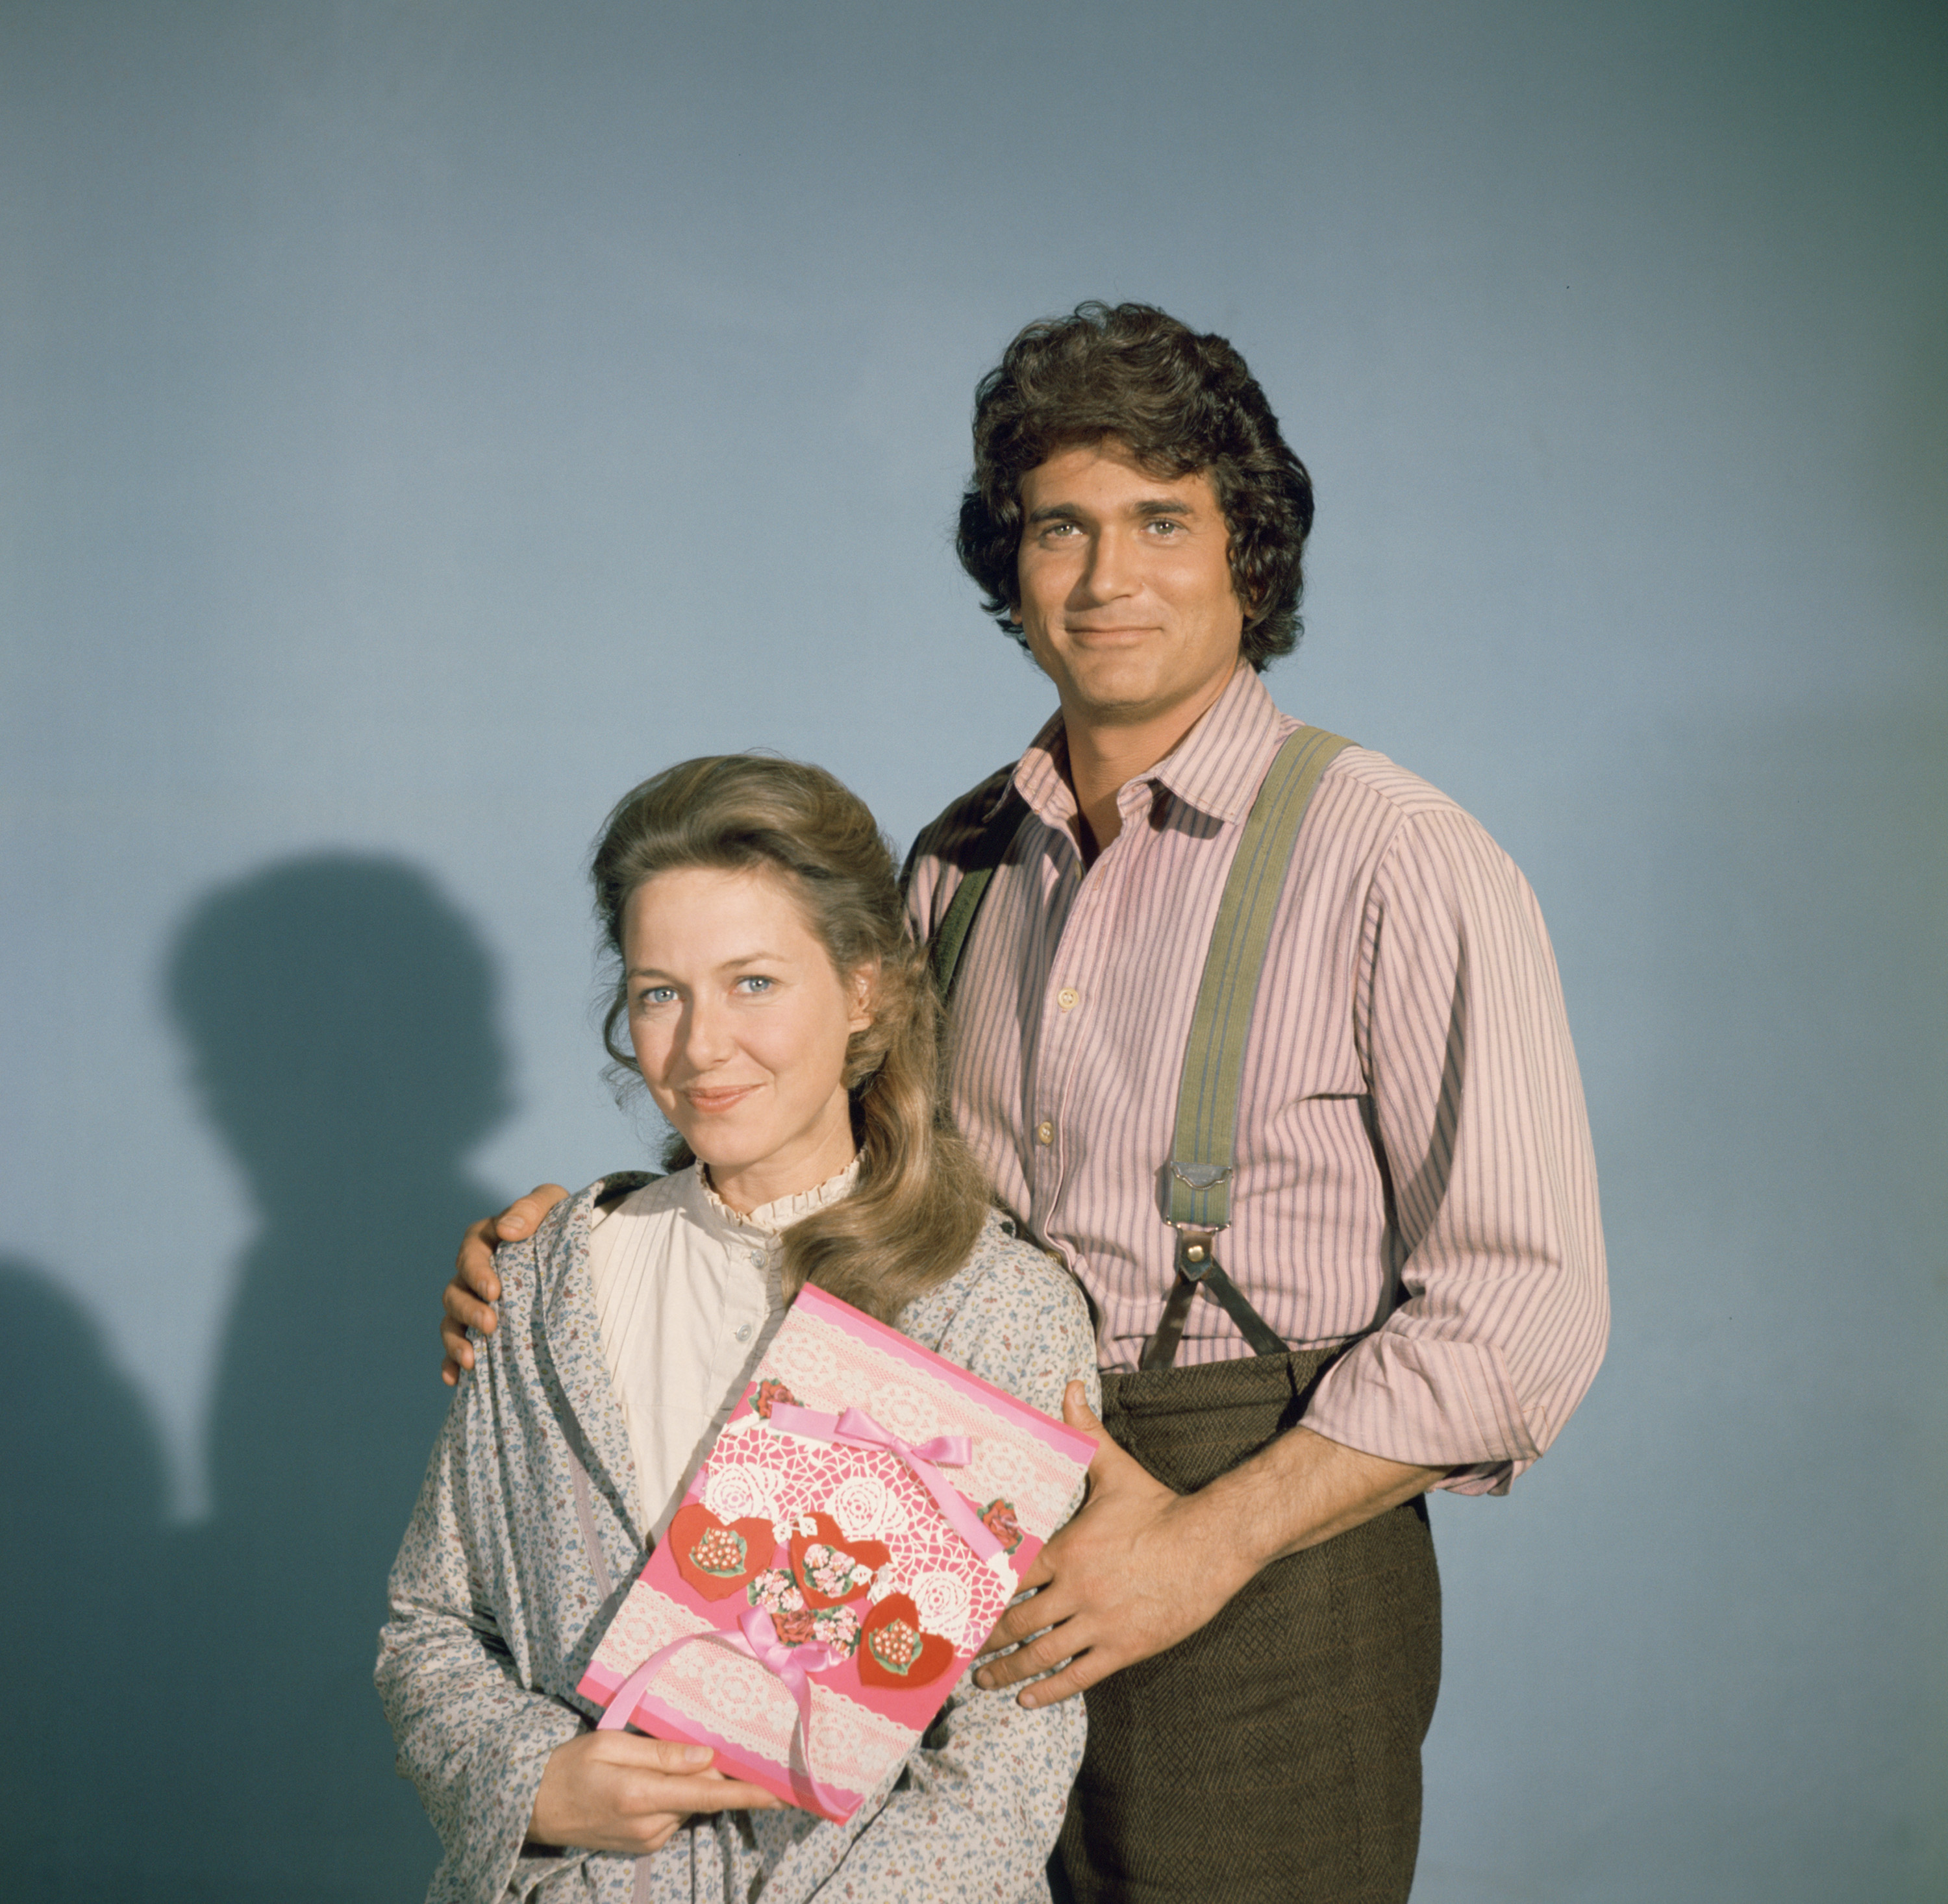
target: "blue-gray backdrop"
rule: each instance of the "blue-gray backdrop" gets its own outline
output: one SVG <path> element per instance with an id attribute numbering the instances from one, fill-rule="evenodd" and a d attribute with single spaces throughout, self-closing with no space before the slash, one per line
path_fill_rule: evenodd
<path id="1" fill-rule="evenodd" d="M 6 1678 L 0 1868 L 23 1897 L 389 1901 L 419 1895 L 435 1853 L 365 1683 L 383 1574 L 439 1412 L 432 1310 L 461 1220 L 542 1175 L 579 1182 L 641 1150 L 598 1081 L 582 853 L 610 802 L 673 756 L 758 744 L 830 763 L 904 841 L 946 798 L 1019 749 L 1051 697 L 979 610 L 949 550 L 972 384 L 1021 321 L 1087 296 L 1143 298 L 1236 339 L 1270 393 L 1320 492 L 1305 643 L 1270 680 L 1281 705 L 1390 752 L 1478 812 L 1531 876 L 1556 934 L 1602 1164 L 1617 1321 L 1608 1366 L 1556 1453 L 1506 1500 L 1440 1503 L 1450 1665 L 1429 1753 L 1425 1904 L 1936 1899 L 1948 1893 L 1943 1249 L 1948 749 L 1948 16 L 1935 4 L 1453 4 L 511 5 L 509 0 L 8 0 L 0 8 L 0 498 L 6 1119 L 0 1223 Z"/>

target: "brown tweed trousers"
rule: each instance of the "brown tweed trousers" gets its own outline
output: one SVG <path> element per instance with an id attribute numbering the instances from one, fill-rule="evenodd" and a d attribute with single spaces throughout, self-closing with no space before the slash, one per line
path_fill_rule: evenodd
<path id="1" fill-rule="evenodd" d="M 1424 1499 L 1417 1498 L 1334 1539 L 1271 1564 L 1208 1625 L 1165 1652 L 1117 1673 L 1087 1692 L 1088 1744 L 1050 1875 L 1056 1898 L 1093 1904 L 1403 1904 L 1412 1885 L 1421 1810 L 1420 1747 L 1433 1713 L 1440 1669 L 1439 1589 Z M 1167 1485 L 1190 1492 L 1241 1462 L 1300 1419 L 1309 1391 L 1336 1351 L 1303 1352 L 1104 1377 L 1104 1422 L 1118 1442 Z"/>

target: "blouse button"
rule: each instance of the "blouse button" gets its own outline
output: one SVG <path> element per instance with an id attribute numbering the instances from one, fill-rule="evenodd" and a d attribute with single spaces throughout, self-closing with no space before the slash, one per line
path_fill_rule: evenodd
<path id="1" fill-rule="evenodd" d="M 747 1322 L 739 1326 L 735 1331 L 735 1339 L 740 1343 L 747 1341 L 752 1335 L 752 1326 Z"/>
<path id="2" fill-rule="evenodd" d="M 1035 1133 L 1038 1142 L 1041 1145 L 1048 1146 L 1052 1144 L 1054 1134 L 1054 1128 L 1052 1121 L 1044 1120 L 1038 1125 Z"/>
<path id="3" fill-rule="evenodd" d="M 1057 1001 L 1060 1009 L 1065 1012 L 1072 1009 L 1079 1001 L 1079 993 L 1073 988 L 1064 988 L 1058 993 Z"/>

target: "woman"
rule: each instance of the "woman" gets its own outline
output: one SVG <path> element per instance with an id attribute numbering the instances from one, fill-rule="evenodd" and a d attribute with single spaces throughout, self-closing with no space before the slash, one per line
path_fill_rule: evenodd
<path id="1" fill-rule="evenodd" d="M 1031 1712 L 964 1679 L 903 1769 L 839 1827 L 709 1771 L 705 1750 L 592 1729 L 576 1685 L 616 1589 L 633 1577 L 801 1285 L 810 1280 L 1052 1415 L 1072 1378 L 1097 1387 L 1087 1305 L 1072 1280 L 1001 1220 L 939 1105 L 938 1011 L 921 953 L 905 931 L 893 858 L 862 803 L 820 769 L 733 755 L 684 763 L 637 788 L 612 813 L 591 868 L 605 941 L 619 969 L 603 1038 L 620 1073 L 640 1080 L 676 1133 L 662 1179 L 610 1178 L 557 1206 L 531 1242 L 502 1248 L 503 1315 L 449 1413 L 392 1575 L 377 1678 L 399 1750 L 445 1846 L 433 1899 L 1043 1899 L 1043 1868 L 1083 1747 L 1079 1701 Z"/>

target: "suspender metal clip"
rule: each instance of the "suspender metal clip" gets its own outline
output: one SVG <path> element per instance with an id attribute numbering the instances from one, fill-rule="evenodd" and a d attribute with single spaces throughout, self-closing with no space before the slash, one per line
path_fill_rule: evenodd
<path id="1" fill-rule="evenodd" d="M 1174 1366 L 1183 1330 L 1199 1286 L 1213 1273 L 1223 1277 L 1215 1256 L 1215 1240 L 1221 1226 L 1210 1227 L 1174 1222 L 1177 1236 L 1174 1262 L 1177 1275 L 1154 1335 L 1146 1344 L 1138 1361 L 1140 1369 L 1169 1369 Z"/>
<path id="2" fill-rule="evenodd" d="M 1285 1342 L 1274 1334 L 1218 1263 L 1215 1253 L 1216 1236 L 1224 1226 L 1208 1226 L 1173 1222 L 1177 1235 L 1174 1261 L 1177 1274 L 1156 1331 L 1146 1344 L 1139 1360 L 1140 1370 L 1172 1368 L 1192 1303 L 1200 1287 L 1226 1311 L 1256 1354 L 1283 1354 L 1287 1349 Z"/>
<path id="3" fill-rule="evenodd" d="M 1174 1264 L 1179 1276 L 1194 1283 L 1202 1280 L 1216 1266 L 1214 1248 L 1217 1231 L 1181 1224 L 1174 1225 L 1177 1234 Z"/>

